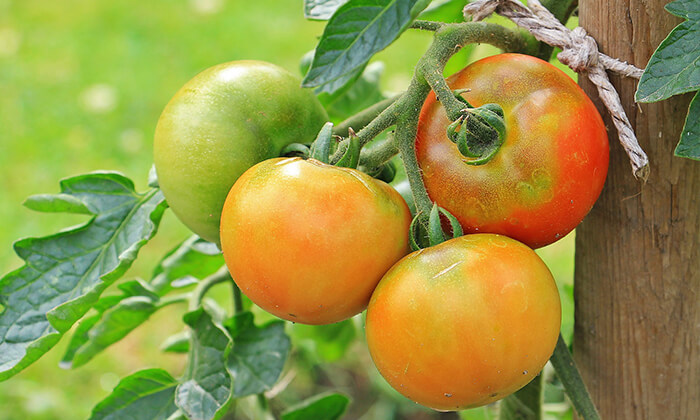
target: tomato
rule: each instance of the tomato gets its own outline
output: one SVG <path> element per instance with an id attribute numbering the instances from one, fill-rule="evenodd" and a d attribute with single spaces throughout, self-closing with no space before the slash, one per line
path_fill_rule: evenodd
<path id="1" fill-rule="evenodd" d="M 473 234 L 452 239 L 435 246 L 414 252 L 397 263 L 381 280 L 370 301 L 366 319 L 366 337 L 371 356 L 382 376 L 400 393 L 418 403 L 439 410 L 458 410 L 485 405 L 509 395 L 528 383 L 539 373 L 553 352 L 560 328 L 561 312 L 559 296 L 553 277 L 544 263 L 529 247 L 508 237 L 494 234 Z"/>
<path id="2" fill-rule="evenodd" d="M 237 178 L 251 166 L 263 160 L 278 156 L 282 148 L 292 142 L 311 142 L 327 119 L 326 113 L 311 90 L 302 89 L 298 78 L 280 67 L 260 61 L 237 61 L 214 66 L 204 71 L 185 84 L 168 103 L 160 118 L 155 132 L 154 159 L 160 186 L 169 205 L 180 220 L 194 232 L 206 240 L 218 243 L 220 214 L 227 194 Z"/>
<path id="3" fill-rule="evenodd" d="M 514 54 L 502 54 L 477 61 L 449 78 L 448 83 L 452 89 L 471 89 L 462 95 L 473 107 L 495 102 L 504 109 L 507 133 L 504 144 L 492 160 L 481 166 L 468 165 L 456 146 L 447 138 L 446 131 L 449 121 L 443 108 L 431 93 L 421 112 L 416 142 L 417 155 L 429 196 L 458 219 L 466 232 L 486 232 L 504 234 L 536 248 L 554 242 L 575 228 L 590 210 L 601 192 L 607 173 L 609 148 L 604 124 L 594 105 L 581 89 L 564 73 L 545 61 L 529 56 Z"/>
<path id="4" fill-rule="evenodd" d="M 259 163 L 243 174 L 234 185 L 225 202 L 221 220 L 221 244 L 226 263 L 235 282 L 252 301 L 265 310 L 283 319 L 306 324 L 326 324 L 341 321 L 364 310 L 376 285 L 387 270 L 397 261 L 408 253 L 408 229 L 411 219 L 407 205 L 400 195 L 387 184 L 356 170 L 327 165 L 313 159 L 277 158 Z"/>

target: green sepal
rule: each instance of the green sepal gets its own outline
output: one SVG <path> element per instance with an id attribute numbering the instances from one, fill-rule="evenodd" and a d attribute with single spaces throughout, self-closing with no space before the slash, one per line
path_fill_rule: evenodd
<path id="1" fill-rule="evenodd" d="M 304 144 L 298 143 L 291 143 L 283 148 L 280 153 L 280 157 L 295 157 L 308 158 L 310 154 L 310 150 L 308 146 Z"/>
<path id="2" fill-rule="evenodd" d="M 359 142 L 359 138 L 353 133 L 351 133 L 349 138 L 348 147 L 344 154 L 341 158 L 334 166 L 356 169 L 359 163 L 360 154 L 361 146 Z"/>
<path id="3" fill-rule="evenodd" d="M 469 158 L 463 162 L 472 165 L 481 165 L 487 163 L 495 156 L 506 138 L 506 128 L 503 109 L 497 104 L 490 103 L 477 108 L 471 108 L 465 109 L 466 115 L 448 125 L 447 132 L 448 138 L 457 145 L 458 149 L 462 155 Z"/>
<path id="4" fill-rule="evenodd" d="M 327 164 L 329 163 L 330 152 L 332 141 L 332 135 L 333 123 L 327 122 L 320 130 L 316 139 L 313 143 L 310 150 L 310 157 Z"/>
<path id="5" fill-rule="evenodd" d="M 381 180 L 387 183 L 391 183 L 395 178 L 397 173 L 397 169 L 396 165 L 394 161 L 390 161 L 383 164 L 380 168 L 379 172 L 373 177 L 380 180 Z"/>
<path id="6" fill-rule="evenodd" d="M 428 237 L 430 246 L 434 246 L 447 240 L 455 238 L 463 235 L 462 227 L 458 221 L 450 212 L 434 203 L 430 213 Z M 442 221 L 440 215 L 442 214 L 449 221 L 451 230 L 451 236 L 446 234 L 443 229 Z"/>
<path id="7" fill-rule="evenodd" d="M 422 214 L 418 213 L 413 218 L 409 227 L 409 243 L 412 251 L 417 251 L 421 249 L 426 247 L 428 244 L 427 232 L 419 220 L 421 215 Z"/>

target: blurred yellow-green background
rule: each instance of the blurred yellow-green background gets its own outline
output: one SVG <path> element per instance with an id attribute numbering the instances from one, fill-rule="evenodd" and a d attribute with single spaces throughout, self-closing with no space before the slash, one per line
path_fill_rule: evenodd
<path id="1" fill-rule="evenodd" d="M 301 56 L 313 48 L 325 25 L 303 19 L 302 0 L 55 0 L 0 0 L 0 179 L 0 272 L 4 274 L 21 266 L 11 247 L 17 238 L 45 235 L 84 221 L 84 216 L 34 213 L 20 205 L 27 195 L 58 192 L 60 178 L 98 170 L 115 170 L 128 175 L 143 191 L 152 161 L 151 139 L 161 110 L 180 86 L 200 71 L 218 63 L 240 59 L 254 59 L 272 62 L 297 73 Z M 162 367 L 179 376 L 184 366 L 184 356 L 161 353 L 157 348 L 166 337 L 181 330 L 183 307 L 164 308 L 146 324 L 83 367 L 71 371 L 57 367 L 68 340 L 64 339 L 39 362 L 0 385 L 0 420 L 88 418 L 91 408 L 108 394 L 122 376 L 147 367 Z M 346 419 L 417 419 L 442 418 L 437 413 L 422 409 L 395 394 L 378 377 L 362 345 L 361 320 L 357 319 L 357 338 L 350 351 L 339 355 L 322 354 L 323 344 L 308 340 L 301 328 L 294 341 L 299 344 L 285 376 L 291 385 L 272 400 L 272 408 L 278 412 L 284 402 L 337 387 L 356 398 Z M 430 34 L 411 31 L 376 58 L 386 64 L 381 86 L 388 92 L 406 89 L 414 64 L 430 42 Z M 124 278 L 147 277 L 164 252 L 189 235 L 185 228 L 168 211 L 154 240 L 143 248 L 135 264 Z M 565 294 L 564 331 L 571 331 L 572 235 L 541 251 Z M 462 418 L 490 418 L 492 408 L 462 414 Z M 567 408 L 553 403 L 549 406 L 550 416 Z M 482 47 L 471 58 L 494 53 Z"/>

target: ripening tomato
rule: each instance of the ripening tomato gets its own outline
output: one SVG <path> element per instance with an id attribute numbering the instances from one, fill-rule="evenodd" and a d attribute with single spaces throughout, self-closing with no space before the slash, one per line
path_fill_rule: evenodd
<path id="1" fill-rule="evenodd" d="M 564 73 L 547 62 L 530 56 L 515 54 L 501 54 L 477 61 L 449 78 L 448 83 L 452 89 L 471 89 L 462 95 L 473 107 L 495 102 L 503 107 L 507 132 L 504 144 L 491 161 L 480 166 L 468 165 L 456 146 L 447 138 L 446 131 L 449 121 L 443 108 L 432 93 L 425 103 L 420 116 L 416 144 L 418 159 L 430 197 L 458 219 L 466 232 L 487 232 L 507 235 L 535 248 L 552 243 L 574 229 L 591 209 L 602 189 L 607 173 L 609 148 L 605 127 L 599 113 L 584 92 Z"/>
<path id="2" fill-rule="evenodd" d="M 526 245 L 507 237 L 494 234 L 472 234 L 449 240 L 438 245 L 412 253 L 394 265 L 377 286 L 368 307 L 366 321 L 367 342 L 372 358 L 383 377 L 398 391 L 415 402 L 439 410 L 459 410 L 488 404 L 509 395 L 525 385 L 539 373 L 553 352 L 560 331 L 561 310 L 558 292 L 552 275 L 542 260 Z"/>
<path id="3" fill-rule="evenodd" d="M 209 241 L 218 243 L 220 213 L 229 190 L 239 176 L 254 164 L 279 155 L 284 146 L 294 142 L 311 142 L 327 119 L 327 114 L 311 90 L 300 88 L 301 80 L 282 68 L 269 63 L 257 61 L 235 61 L 214 66 L 200 73 L 182 87 L 165 107 L 156 127 L 154 143 L 154 160 L 160 186 L 170 207 L 180 220 L 195 233 Z"/>
<path id="4" fill-rule="evenodd" d="M 237 180 L 226 199 L 221 219 L 221 244 L 226 263 L 236 284 L 257 305 L 280 318 L 306 324 L 326 324 L 341 321 L 364 310 L 376 285 L 387 270 L 408 252 L 408 229 L 411 219 L 409 210 L 402 196 L 387 184 L 356 170 L 328 165 L 312 159 L 278 158 L 264 161 L 252 167 Z"/>

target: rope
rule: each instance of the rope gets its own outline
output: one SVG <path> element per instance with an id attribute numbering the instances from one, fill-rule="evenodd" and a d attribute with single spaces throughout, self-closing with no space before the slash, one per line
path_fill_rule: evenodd
<path id="1" fill-rule="evenodd" d="M 609 80 L 605 70 L 610 70 L 627 77 L 640 78 L 644 70 L 610 57 L 600 52 L 596 42 L 581 26 L 570 31 L 537 0 L 528 0 L 529 9 L 517 0 L 477 0 L 465 6 L 464 11 L 465 17 L 471 15 L 474 20 L 479 21 L 494 13 L 507 17 L 519 26 L 527 30 L 538 40 L 562 50 L 557 56 L 560 61 L 579 73 L 586 73 L 591 82 L 596 86 L 601 100 L 606 107 L 618 132 L 619 140 L 628 156 L 632 166 L 634 177 L 647 181 L 649 174 L 649 162 L 647 156 L 640 146 L 622 106 L 619 95 Z"/>

